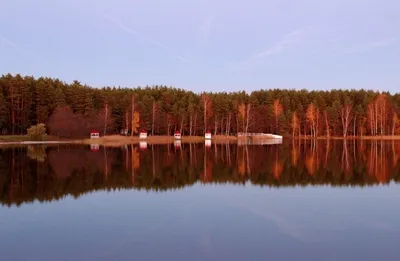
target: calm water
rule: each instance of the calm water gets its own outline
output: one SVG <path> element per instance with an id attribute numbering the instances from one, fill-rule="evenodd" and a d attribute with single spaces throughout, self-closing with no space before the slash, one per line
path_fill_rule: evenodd
<path id="1" fill-rule="evenodd" d="M 145 146 L 131 146 L 106 150 L 81 146 L 42 147 L 38 146 L 0 150 L 0 260 L 86 260 L 337 260 L 400 260 L 398 244 L 400 240 L 400 185 L 400 142 L 394 142 L 306 142 L 297 142 L 278 145 L 253 145 L 249 146 L 192 144 Z"/>

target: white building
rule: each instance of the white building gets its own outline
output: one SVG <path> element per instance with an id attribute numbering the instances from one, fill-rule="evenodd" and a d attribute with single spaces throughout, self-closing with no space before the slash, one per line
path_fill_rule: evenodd
<path id="1" fill-rule="evenodd" d="M 93 139 L 99 138 L 100 136 L 99 137 L 99 132 L 95 131 L 92 131 L 90 134 L 90 138 Z"/>
<path id="2" fill-rule="evenodd" d="M 139 138 L 142 139 L 146 139 L 147 137 L 147 132 L 146 132 L 143 130 L 142 130 L 139 135 Z"/>
<path id="3" fill-rule="evenodd" d="M 174 137 L 176 140 L 180 140 L 181 138 L 181 133 L 178 131 L 176 131 L 174 135 Z"/>

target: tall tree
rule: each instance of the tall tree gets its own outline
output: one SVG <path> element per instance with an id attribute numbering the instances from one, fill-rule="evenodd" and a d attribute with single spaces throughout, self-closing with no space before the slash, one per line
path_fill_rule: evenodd
<path id="1" fill-rule="evenodd" d="M 137 133 L 139 132 L 140 122 L 140 114 L 137 110 L 136 112 L 135 110 L 132 124 L 132 133 L 138 134 Z"/>
<path id="2" fill-rule="evenodd" d="M 352 109 L 352 104 L 347 100 L 342 107 L 340 111 L 341 123 L 342 123 L 343 131 L 343 137 L 346 138 L 348 131 L 349 126 L 352 118 L 352 113 L 351 115 Z"/>
<path id="3" fill-rule="evenodd" d="M 295 137 L 296 132 L 299 132 L 300 127 L 300 123 L 299 119 L 297 115 L 297 112 L 295 112 L 293 113 L 292 114 L 291 126 L 292 130 L 292 137 Z"/>
<path id="4" fill-rule="evenodd" d="M 395 135 L 395 131 L 399 123 L 399 118 L 397 112 L 394 111 L 393 113 L 392 124 L 392 133 L 393 137 Z"/>
<path id="5" fill-rule="evenodd" d="M 240 120 L 241 124 L 241 131 L 244 132 L 245 132 L 246 113 L 246 105 L 243 103 L 242 103 L 238 105 L 238 119 Z"/>
<path id="6" fill-rule="evenodd" d="M 306 114 L 307 120 L 310 125 L 311 135 L 312 137 L 316 137 L 317 135 L 317 117 L 318 111 L 314 103 L 312 103 L 308 106 Z"/>
<path id="7" fill-rule="evenodd" d="M 251 112 L 252 104 L 250 103 L 248 103 L 246 107 L 246 120 L 245 133 L 247 134 L 249 131 L 250 124 L 252 123 L 252 119 Z"/>
<path id="8" fill-rule="evenodd" d="M 133 136 L 137 131 L 137 125 L 138 121 L 139 120 L 135 119 L 135 96 L 133 93 L 131 100 L 132 98 L 131 103 L 131 117 L 132 115 L 131 122 L 131 136 Z"/>
<path id="9" fill-rule="evenodd" d="M 279 131 L 278 121 L 279 117 L 282 113 L 283 112 L 283 108 L 282 104 L 281 104 L 279 99 L 275 99 L 273 105 L 273 113 L 275 117 L 275 132 L 278 133 Z"/>
<path id="10" fill-rule="evenodd" d="M 210 97 L 205 93 L 204 92 L 201 96 L 203 110 L 204 128 L 204 134 L 208 129 L 208 121 L 212 114 L 212 103 Z"/>
<path id="11" fill-rule="evenodd" d="M 155 99 L 153 99 L 152 106 L 152 118 L 151 133 L 152 137 L 154 134 L 155 126 L 155 122 L 157 117 L 158 110 L 158 107 Z"/>
<path id="12" fill-rule="evenodd" d="M 329 140 L 331 137 L 330 127 L 329 120 L 328 112 L 326 109 L 324 112 L 325 127 L 326 129 L 326 136 Z"/>

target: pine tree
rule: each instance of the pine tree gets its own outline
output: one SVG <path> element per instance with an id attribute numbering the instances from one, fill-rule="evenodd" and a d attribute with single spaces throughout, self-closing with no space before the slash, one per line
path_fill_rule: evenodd
<path id="1" fill-rule="evenodd" d="M 62 89 L 58 87 L 58 88 L 55 89 L 54 98 L 54 103 L 55 107 L 62 107 L 67 105 L 65 95 L 62 90 Z"/>
<path id="2" fill-rule="evenodd" d="M 37 123 L 46 123 L 48 119 L 49 115 L 49 110 L 48 105 L 49 107 L 49 102 L 47 98 L 47 88 L 46 83 L 41 78 L 38 83 L 36 85 L 36 107 Z"/>
<path id="3" fill-rule="evenodd" d="M 5 130 L 7 129 L 8 117 L 9 114 L 8 105 L 6 102 L 2 89 L 0 87 L 0 130 L 1 132 L 4 128 Z"/>

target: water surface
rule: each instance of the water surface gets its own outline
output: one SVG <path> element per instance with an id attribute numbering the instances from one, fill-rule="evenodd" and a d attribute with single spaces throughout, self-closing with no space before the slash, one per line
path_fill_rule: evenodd
<path id="1" fill-rule="evenodd" d="M 400 198 L 399 175 L 400 143 L 388 141 L 336 142 L 304 142 L 296 141 L 275 145 L 262 145 L 239 146 L 231 144 L 190 144 L 131 146 L 110 149 L 82 146 L 36 146 L 0 149 L 0 260 L 399 260 L 400 256 L 397 245 L 400 240 L 400 212 L 397 207 Z"/>

